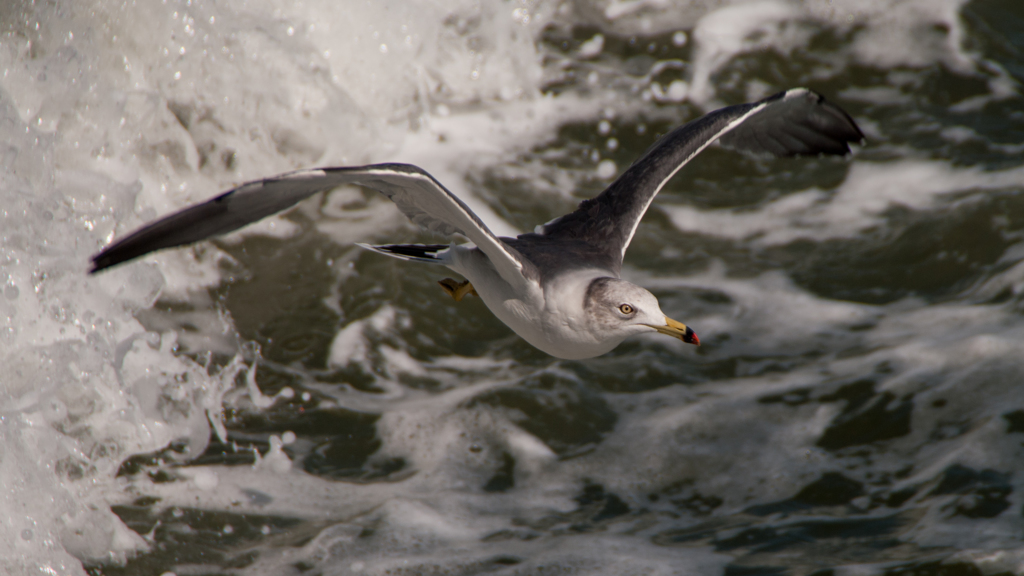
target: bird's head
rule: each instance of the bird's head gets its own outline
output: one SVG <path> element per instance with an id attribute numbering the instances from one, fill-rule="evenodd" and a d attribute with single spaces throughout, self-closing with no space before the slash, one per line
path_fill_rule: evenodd
<path id="1" fill-rule="evenodd" d="M 650 291 L 624 280 L 607 277 L 593 279 L 588 287 L 584 302 L 584 306 L 595 324 L 594 328 L 601 333 L 622 337 L 618 341 L 632 335 L 654 331 L 680 339 L 684 342 L 699 345 L 699 339 L 692 329 L 682 323 L 667 317 L 661 310 L 658 300 Z"/>

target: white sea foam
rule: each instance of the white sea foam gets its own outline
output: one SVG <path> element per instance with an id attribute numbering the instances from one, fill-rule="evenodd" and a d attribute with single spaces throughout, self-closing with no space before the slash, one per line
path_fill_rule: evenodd
<path id="1" fill-rule="evenodd" d="M 79 560 L 116 560 L 148 546 L 109 511 L 117 466 L 130 454 L 161 449 L 174 439 L 186 438 L 189 454 L 201 454 L 219 417 L 221 400 L 239 366 L 207 376 L 206 369 L 174 355 L 174 335 L 147 335 L 131 313 L 150 306 L 157 296 L 184 298 L 189 291 L 219 282 L 216 251 L 171 253 L 93 278 L 85 274 L 87 257 L 117 234 L 155 216 L 212 195 L 234 183 L 319 162 L 344 164 L 388 159 L 436 101 L 452 106 L 535 96 L 539 75 L 533 39 L 544 15 L 528 9 L 509 19 L 500 3 L 437 7 L 377 3 L 359 8 L 327 2 L 278 7 L 260 2 L 234 6 L 168 1 L 131 6 L 62 4 L 52 11 L 27 4 L 13 11 L 20 19 L 0 41 L 0 66 L 3 70 L 0 121 L 7 148 L 3 161 L 4 317 L 3 442 L 2 569 L 7 573 L 83 574 Z M 220 492 L 226 481 L 221 475 L 197 474 L 194 484 L 199 491 Z M 295 226 L 273 219 L 248 233 L 290 235 Z M 263 458 L 270 471 L 281 471 L 285 455 Z"/>
<path id="2" fill-rule="evenodd" d="M 805 43 L 809 31 L 789 24 L 803 14 L 795 4 L 772 0 L 737 4 L 716 10 L 701 19 L 694 30 L 693 38 L 698 48 L 693 64 L 694 71 L 688 96 L 698 102 L 703 102 L 712 97 L 714 91 L 711 85 L 711 75 L 737 54 L 768 48 L 772 48 L 785 52 Z"/>
<path id="3" fill-rule="evenodd" d="M 968 105 L 979 106 L 992 98 L 1003 98 L 1015 92 L 1006 73 L 991 63 L 980 63 L 964 44 L 965 33 L 959 12 L 965 0 L 928 1 L 876 0 L 858 3 L 813 1 L 798 4 L 773 0 L 724 2 L 696 20 L 692 37 L 697 48 L 688 98 L 700 104 L 714 102 L 715 89 L 710 78 L 735 55 L 768 49 L 786 55 L 796 48 L 805 45 L 816 26 L 827 26 L 839 33 L 855 30 L 852 41 L 845 49 L 848 57 L 863 64 L 884 69 L 900 66 L 919 68 L 934 64 L 942 64 L 955 71 L 988 79 L 992 94 Z M 678 14 L 657 20 L 659 31 L 681 27 L 682 23 L 672 21 L 682 16 Z M 1001 72 L 990 77 L 990 70 Z"/>
<path id="4" fill-rule="evenodd" d="M 85 275 L 89 254 L 143 222 L 254 178 L 309 166 L 395 160 L 420 163 L 471 205 L 499 235 L 516 231 L 476 196 L 466 177 L 552 140 L 562 123 L 602 118 L 604 109 L 637 107 L 637 102 L 576 95 L 538 96 L 543 64 L 535 40 L 549 18 L 564 17 L 553 4 L 490 2 L 424 5 L 400 2 L 168 2 L 127 4 L 97 2 L 15 3 L 0 43 L 0 237 L 0 487 L 0 570 L 12 574 L 84 574 L 81 561 L 119 561 L 151 544 L 125 527 L 109 508 L 144 494 L 161 498 L 161 504 L 326 520 L 333 524 L 297 552 L 325 571 L 381 573 L 412 559 L 414 566 L 466 569 L 495 552 L 480 541 L 515 514 L 539 515 L 572 510 L 584 476 L 632 499 L 665 478 L 702 470 L 700 489 L 739 495 L 725 506 L 740 509 L 754 489 L 759 499 L 789 496 L 819 470 L 842 463 L 810 444 L 839 408 L 834 403 L 764 409 L 758 395 L 802 386 L 823 373 L 855 378 L 888 361 L 898 372 L 881 385 L 899 395 L 914 392 L 928 373 L 955 373 L 944 389 L 918 392 L 928 399 L 959 389 L 959 416 L 991 420 L 966 436 L 935 441 L 921 439 L 934 428 L 919 426 L 897 446 L 919 466 L 911 481 L 927 481 L 951 461 L 994 467 L 1018 456 L 1012 437 L 996 435 L 999 410 L 1019 400 L 1013 387 L 1021 337 L 1000 306 L 875 307 L 818 299 L 778 274 L 730 280 L 718 268 L 691 278 L 643 278 L 654 289 L 715 287 L 734 299 L 729 311 L 701 311 L 697 319 L 714 334 L 747 334 L 733 348 L 761 357 L 807 347 L 808 333 L 877 342 L 882 349 L 847 359 L 826 358 L 782 376 L 758 375 L 695 387 L 673 386 L 644 395 L 599 448 L 559 466 L 554 451 L 499 412 L 471 402 L 476 396 L 511 385 L 533 369 L 491 359 L 450 357 L 421 364 L 398 345 L 372 350 L 371 331 L 389 331 L 402 313 L 389 307 L 338 332 L 331 350 L 331 365 L 371 364 L 379 352 L 383 395 L 346 396 L 346 407 L 388 409 L 379 422 L 380 455 L 405 458 L 410 475 L 405 481 L 361 484 L 330 482 L 307 474 L 291 462 L 279 437 L 256 467 L 190 467 L 183 482 L 156 483 L 144 473 L 128 481 L 115 478 L 124 459 L 184 440 L 183 460 L 203 452 L 213 433 L 223 439 L 222 404 L 247 396 L 254 408 L 277 400 L 235 385 L 245 368 L 240 357 L 219 372 L 175 354 L 177 335 L 147 333 L 134 316 L 158 299 L 195 299 L 194 291 L 220 283 L 223 254 L 214 247 L 167 252 L 95 277 Z M 644 0 L 579 7 L 604 17 L 609 30 L 692 31 L 697 57 L 686 83 L 665 95 L 702 103 L 714 100 L 713 74 L 737 54 L 767 48 L 785 53 L 802 43 L 807 22 L 857 31 L 847 54 L 866 65 L 924 67 L 937 62 L 971 75 L 980 65 L 963 46 L 958 2 L 778 3 L 694 3 L 680 7 Z M 768 244 L 851 235 L 875 223 L 894 201 L 918 211 L 945 206 L 956 193 L 1018 185 L 1020 169 L 986 172 L 933 161 L 856 162 L 837 191 L 801 191 L 748 212 L 664 207 L 680 229 Z M 610 533 L 512 541 L 505 549 L 531 557 L 524 569 L 550 562 L 592 574 L 719 572 L 729 559 L 705 550 L 654 546 L 644 538 Z M 350 209 L 362 195 L 349 189 L 336 191 L 323 204 L 303 204 L 322 230 L 345 242 L 408 226 L 380 199 Z M 208 346 L 230 356 L 239 345 L 224 334 L 227 318 L 207 318 L 187 347 Z M 942 517 L 909 536 L 924 545 L 948 545 L 972 531 Z M 483 501 L 479 489 L 502 463 L 502 452 L 515 457 L 515 491 Z M 973 537 L 978 548 L 1017 540 L 1020 514 L 1005 515 L 990 533 Z M 292 549 L 270 549 L 253 573 L 273 574 L 296 562 Z M 438 378 L 446 392 L 434 395 L 399 387 L 402 373 Z M 981 295 L 1023 285 L 1018 265 L 977 288 Z M 241 233 L 288 236 L 297 228 L 285 219 L 273 219 Z M 897 103 L 894 92 L 852 88 L 845 96 Z M 569 197 L 572 180 L 560 175 L 538 191 Z M 1013 86 L 997 73 L 989 82 L 993 98 L 1013 94 Z M 381 538 L 360 549 L 361 523 L 376 524 Z M 848 327 L 867 320 L 878 327 L 850 335 Z M 770 478 L 770 488 L 758 489 L 752 477 Z M 1000 558 L 992 566 L 1020 565 Z"/>

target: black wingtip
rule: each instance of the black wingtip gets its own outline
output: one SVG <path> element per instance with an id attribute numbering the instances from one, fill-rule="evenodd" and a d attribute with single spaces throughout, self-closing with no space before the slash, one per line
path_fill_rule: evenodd
<path id="1" fill-rule="evenodd" d="M 866 144 L 866 137 L 860 128 L 851 116 L 841 107 L 829 101 L 822 95 L 816 92 L 808 91 L 817 96 L 818 100 L 817 104 L 845 121 L 836 126 L 836 135 L 842 140 L 842 144 L 844 151 L 841 155 L 845 155 L 851 153 L 850 144 L 856 144 L 862 146 Z"/>
<path id="2" fill-rule="evenodd" d="M 89 275 L 94 275 L 115 265 L 119 262 L 114 262 L 101 258 L 102 253 L 91 257 L 91 266 L 88 272 Z"/>
<path id="3" fill-rule="evenodd" d="M 90 258 L 92 266 L 88 274 L 95 274 L 108 269 L 134 260 L 167 247 L 149 238 L 148 230 L 144 228 L 108 246 Z"/>
<path id="4" fill-rule="evenodd" d="M 249 222 L 242 220 L 225 219 L 227 208 L 224 201 L 235 191 L 231 190 L 209 201 L 195 205 L 146 225 L 109 245 L 91 258 L 92 264 L 91 274 L 137 259 L 147 254 L 165 249 L 191 244 L 218 234 L 235 230 Z"/>
<path id="5" fill-rule="evenodd" d="M 437 253 L 450 247 L 450 244 L 436 244 L 432 245 L 414 244 L 405 244 L 403 245 L 381 245 L 373 246 L 373 248 L 392 254 L 424 259 L 437 259 Z"/>
<path id="6" fill-rule="evenodd" d="M 128 259 L 118 259 L 110 257 L 107 250 L 104 250 L 97 254 L 93 255 L 90 259 L 91 267 L 88 272 L 88 274 L 93 275 L 112 267 L 127 261 Z"/>
<path id="7" fill-rule="evenodd" d="M 793 88 L 770 96 L 756 103 L 723 109 L 741 111 L 753 107 L 755 112 L 739 125 L 721 137 L 719 141 L 726 147 L 760 155 L 769 155 L 777 157 L 821 156 L 846 156 L 852 153 L 851 144 L 862 145 L 866 142 L 865 136 L 851 116 L 839 106 L 831 102 L 821 94 L 806 88 Z"/>

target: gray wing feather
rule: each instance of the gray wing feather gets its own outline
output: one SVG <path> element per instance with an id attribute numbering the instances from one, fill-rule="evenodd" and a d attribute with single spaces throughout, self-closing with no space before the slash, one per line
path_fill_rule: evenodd
<path id="1" fill-rule="evenodd" d="M 435 194 L 437 188 L 441 186 L 423 171 L 398 172 L 388 174 L 377 170 L 372 177 L 361 179 L 358 183 L 378 191 L 390 199 L 409 220 L 428 231 L 448 236 L 456 233 L 466 235 L 463 229 L 452 223 L 460 219 L 461 213 L 450 214 L 452 207 L 458 212 L 469 211 L 459 200 L 445 190 L 446 194 L 441 196 Z M 486 228 L 480 220 L 474 220 L 473 225 Z M 453 199 L 459 204 L 451 205 Z M 393 165 L 390 170 L 395 170 Z"/>
<path id="2" fill-rule="evenodd" d="M 862 141 L 863 134 L 847 113 L 837 106 L 825 100 L 823 96 L 803 88 L 797 88 L 780 93 L 748 106 L 765 105 L 762 109 L 719 137 L 719 141 L 726 147 L 757 153 L 766 153 L 783 157 L 813 154 L 844 155 L 850 151 L 848 143 Z M 763 140 L 757 136 L 764 136 L 775 143 L 769 145 L 762 145 Z"/>
<path id="3" fill-rule="evenodd" d="M 146 225 L 112 244 L 91 258 L 94 273 L 158 250 L 185 245 L 230 232 L 287 208 L 312 195 L 338 186 L 325 178 L 324 171 L 308 170 L 283 175 L 279 177 L 246 183 L 205 202 L 187 208 Z"/>
<path id="4" fill-rule="evenodd" d="M 717 110 L 675 129 L 661 139 L 597 197 L 582 202 L 577 210 L 538 228 L 538 233 L 553 238 L 570 238 L 602 246 L 617 270 L 638 224 L 656 194 L 677 171 L 716 139 L 729 148 L 783 157 L 810 154 L 845 154 L 850 151 L 848 143 L 862 141 L 863 135 L 852 119 L 841 109 L 810 90 L 799 88 L 777 94 L 758 102 L 732 106 Z"/>
<path id="5" fill-rule="evenodd" d="M 524 275 L 535 276 L 532 265 L 517 252 L 497 238 L 467 206 L 421 168 L 406 164 L 378 164 L 358 167 L 345 167 L 304 170 L 245 184 L 207 201 L 184 209 L 145 226 L 106 248 L 92 258 L 94 273 L 157 250 L 189 244 L 230 232 L 286 209 L 312 195 L 345 184 L 354 184 L 377 190 L 394 202 L 401 212 L 417 224 L 433 232 L 446 235 L 459 233 L 471 240 L 488 257 L 505 280 L 517 285 L 525 281 Z"/>

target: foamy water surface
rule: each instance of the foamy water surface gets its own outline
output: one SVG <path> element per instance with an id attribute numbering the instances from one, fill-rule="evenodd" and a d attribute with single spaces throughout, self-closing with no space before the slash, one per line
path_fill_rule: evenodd
<path id="1" fill-rule="evenodd" d="M 984 574 L 1024 572 L 1024 322 L 1021 317 L 1024 288 L 1024 6 L 1011 0 L 717 1 L 632 0 L 399 2 L 165 0 L 131 3 L 14 0 L 0 7 L 0 251 L 0 571 L 11 574 Z M 145 258 L 93 277 L 86 274 L 89 255 L 145 222 L 247 180 L 304 167 L 396 161 L 420 164 L 461 197 L 499 234 L 529 231 L 597 193 L 662 133 L 709 110 L 807 85 L 847 109 L 868 135 L 851 157 L 772 160 L 711 148 L 666 186 L 636 233 L 623 275 L 655 292 L 667 314 L 693 326 L 705 344 L 698 349 L 658 336 L 632 339 L 604 357 L 578 362 L 554 360 L 524 343 L 473 298 L 456 304 L 436 286 L 444 271 L 362 252 L 352 242 L 434 242 L 382 198 L 357 188 L 341 188 L 226 238 Z"/>

